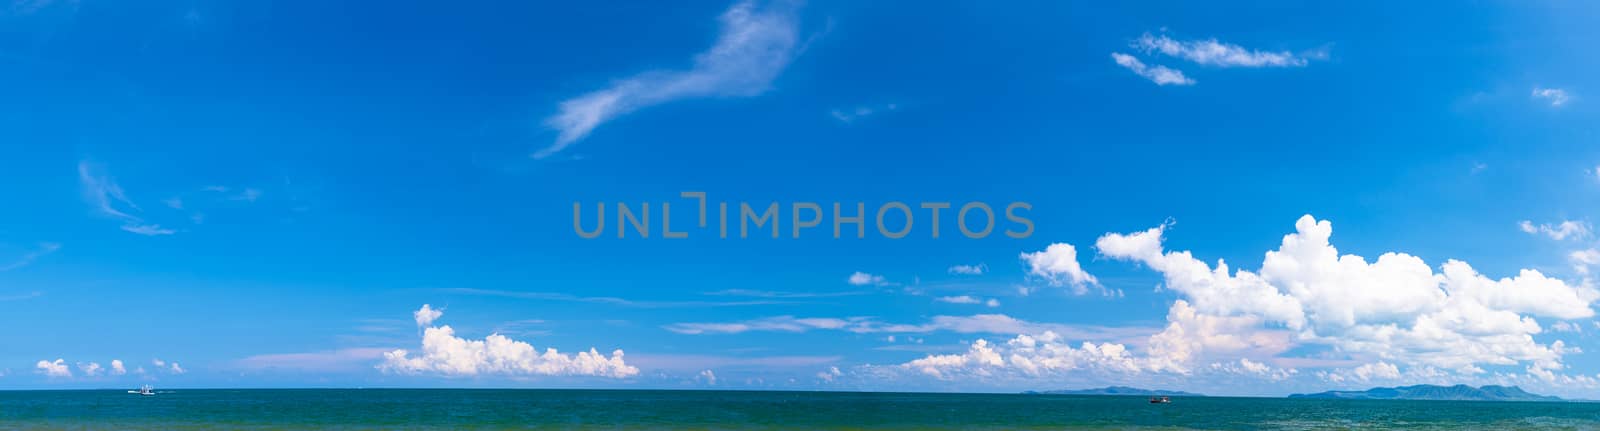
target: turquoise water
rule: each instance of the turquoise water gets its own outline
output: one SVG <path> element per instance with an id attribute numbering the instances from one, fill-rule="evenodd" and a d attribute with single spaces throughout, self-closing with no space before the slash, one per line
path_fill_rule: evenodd
<path id="1" fill-rule="evenodd" d="M 875 430 L 954 429 L 1215 429 L 1238 430 L 1368 429 L 1600 429 L 1600 404 L 1419 401 L 1375 401 L 1251 398 L 1174 398 L 1172 404 L 1151 405 L 1146 398 L 1024 395 L 690 391 L 462 390 L 371 389 L 367 390 L 177 390 L 152 397 L 135 396 L 121 391 L 0 391 L 0 429 L 236 430 L 407 429 L 844 429 Z"/>

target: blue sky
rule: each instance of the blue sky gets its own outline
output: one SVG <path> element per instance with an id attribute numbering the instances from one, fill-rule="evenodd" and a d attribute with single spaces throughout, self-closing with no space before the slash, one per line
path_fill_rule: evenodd
<path id="1" fill-rule="evenodd" d="M 1125 384 L 1244 396 L 1410 383 L 1517 384 L 1546 393 L 1600 398 L 1591 265 L 1600 264 L 1591 216 L 1600 196 L 1594 128 L 1596 6 L 1577 2 L 1483 2 L 1458 10 L 1380 2 L 1205 5 L 1184 2 L 1011 4 L 812 2 L 607 2 L 594 4 L 363 2 L 285 4 L 15 0 L 0 15 L 0 188 L 0 314 L 0 388 L 404 386 L 1003 391 Z M 703 191 L 711 202 L 787 203 L 906 203 L 1028 202 L 1032 236 L 967 238 L 947 223 L 938 240 L 919 229 L 906 238 L 832 238 L 825 224 L 801 237 L 725 239 L 695 228 L 684 191 Z M 673 224 L 690 238 L 581 238 L 572 230 L 573 204 L 672 202 Z"/>

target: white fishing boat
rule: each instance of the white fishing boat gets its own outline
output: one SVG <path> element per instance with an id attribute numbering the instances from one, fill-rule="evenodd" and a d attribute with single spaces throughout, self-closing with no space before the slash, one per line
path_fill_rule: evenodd
<path id="1" fill-rule="evenodd" d="M 145 396 L 151 396 L 155 395 L 155 393 L 152 386 L 148 385 L 143 385 L 140 389 L 136 390 L 132 390 L 126 391 L 130 394 L 135 394 Z"/>

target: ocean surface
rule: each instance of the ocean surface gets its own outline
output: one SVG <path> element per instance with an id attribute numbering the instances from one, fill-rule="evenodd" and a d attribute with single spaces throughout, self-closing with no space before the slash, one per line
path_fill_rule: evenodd
<path id="1" fill-rule="evenodd" d="M 927 429 L 997 430 L 1002 429 L 1276 430 L 1415 429 L 1600 429 L 1600 403 L 1315 400 L 1267 398 L 1174 398 L 1171 404 L 1151 405 L 1145 397 L 973 394 L 560 390 L 307 389 L 303 390 L 174 390 L 150 397 L 129 394 L 122 390 L 76 391 L 0 391 L 0 429 L 210 430 L 337 430 L 612 429 L 922 430 Z"/>

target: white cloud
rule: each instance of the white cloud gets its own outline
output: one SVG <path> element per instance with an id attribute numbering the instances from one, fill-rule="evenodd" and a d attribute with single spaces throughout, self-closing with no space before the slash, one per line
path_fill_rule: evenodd
<path id="1" fill-rule="evenodd" d="M 1573 266 L 1575 272 L 1585 275 L 1589 273 L 1590 268 L 1596 265 L 1600 265 L 1600 249 L 1590 248 L 1589 249 L 1577 250 L 1571 252 L 1568 257 L 1569 261 Z"/>
<path id="2" fill-rule="evenodd" d="M 632 377 L 639 373 L 638 368 L 625 364 L 623 350 L 614 350 L 608 358 L 594 349 L 574 354 L 563 354 L 550 347 L 542 353 L 528 343 L 511 339 L 498 334 L 492 334 L 482 340 L 470 340 L 455 336 L 454 330 L 447 326 L 429 326 L 424 331 L 421 351 L 414 356 L 404 348 L 384 353 L 384 361 L 378 366 L 382 371 L 403 374 L 431 374 L 447 376 L 501 375 L 516 376 L 542 375 L 547 376 L 594 376 L 620 378 Z"/>
<path id="3" fill-rule="evenodd" d="M 1291 368 L 1279 368 L 1245 358 L 1241 358 L 1236 361 L 1210 364 L 1212 370 L 1223 373 L 1256 377 L 1274 381 L 1285 380 L 1298 374 L 1298 370 Z"/>
<path id="4" fill-rule="evenodd" d="M 848 109 L 835 109 L 830 111 L 830 115 L 839 121 L 847 124 L 852 123 L 860 119 L 885 112 L 894 111 L 898 109 L 898 105 L 891 103 L 882 105 L 863 105 Z"/>
<path id="5" fill-rule="evenodd" d="M 1161 86 L 1170 85 L 1186 86 L 1195 84 L 1196 81 L 1184 75 L 1181 71 L 1160 65 L 1148 66 L 1138 59 L 1128 54 L 1114 52 L 1110 55 L 1118 65 Z"/>
<path id="6" fill-rule="evenodd" d="M 110 362 L 111 366 L 111 375 L 123 375 L 127 373 L 127 371 L 122 360 L 114 359 Z"/>
<path id="7" fill-rule="evenodd" d="M 701 371 L 697 376 L 697 380 L 701 381 L 707 385 L 716 385 L 717 381 L 717 377 L 713 371 L 709 369 Z"/>
<path id="8" fill-rule="evenodd" d="M 1108 234 L 1097 243 L 1104 256 L 1140 262 L 1165 275 L 1167 287 L 1183 295 L 1197 316 L 1260 319 L 1261 325 L 1279 325 L 1293 332 L 1293 342 L 1329 345 L 1344 353 L 1376 356 L 1403 363 L 1466 371 L 1483 364 L 1499 365 L 1526 364 L 1540 370 L 1561 369 L 1560 356 L 1571 351 L 1560 341 L 1540 345 L 1531 336 L 1542 331 L 1534 317 L 1569 319 L 1592 317 L 1591 304 L 1600 294 L 1585 286 L 1572 286 L 1532 270 L 1523 270 L 1515 277 L 1494 280 L 1479 274 L 1464 262 L 1448 260 L 1437 274 L 1418 257 L 1389 252 L 1370 263 L 1358 255 L 1341 255 L 1330 245 L 1331 223 L 1307 216 L 1296 222 L 1296 232 L 1285 236 L 1278 250 L 1267 252 L 1259 274 L 1241 270 L 1232 273 L 1220 260 L 1214 269 L 1192 257 L 1191 252 L 1162 252 L 1158 247 L 1164 227 L 1129 235 Z M 1175 320 L 1180 307 L 1175 306 L 1168 320 Z"/>
<path id="9" fill-rule="evenodd" d="M 816 373 L 817 378 L 825 382 L 832 382 L 843 374 L 837 366 L 831 366 L 826 370 Z"/>
<path id="10" fill-rule="evenodd" d="M 1293 345 L 1289 331 L 1264 329 L 1260 318 L 1252 316 L 1218 316 L 1199 313 L 1184 300 L 1176 300 L 1167 313 L 1168 326 L 1161 332 L 1151 336 L 1148 343 L 1149 368 L 1182 373 L 1190 373 L 1192 365 L 1208 358 L 1248 356 L 1261 357 L 1271 357 L 1289 349 Z"/>
<path id="11" fill-rule="evenodd" d="M 1569 238 L 1576 239 L 1588 238 L 1593 230 L 1588 223 L 1580 221 L 1566 220 L 1554 225 L 1548 223 L 1536 225 L 1528 220 L 1522 220 L 1518 225 L 1523 232 L 1531 234 L 1542 234 L 1554 240 L 1561 241 Z"/>
<path id="12" fill-rule="evenodd" d="M 936 301 L 957 304 L 978 304 L 982 302 L 981 299 L 965 295 L 959 296 L 947 296 L 934 298 Z"/>
<path id="13" fill-rule="evenodd" d="M 1034 376 L 1080 370 L 1110 371 L 1118 373 L 1138 373 L 1144 369 L 1143 361 L 1130 355 L 1125 345 L 1112 343 L 1099 344 L 1084 342 L 1076 348 L 1062 343 L 1059 336 L 1052 332 L 1046 332 L 1037 336 L 1019 335 L 1002 345 L 994 345 L 983 339 L 973 342 L 967 351 L 959 354 L 931 355 L 902 364 L 901 368 L 942 379 L 998 377 L 1002 375 L 1017 376 Z"/>
<path id="14" fill-rule="evenodd" d="M 103 215 L 117 219 L 123 223 L 121 229 L 128 232 L 148 236 L 169 235 L 176 232 L 156 224 L 147 223 L 140 217 L 131 214 L 140 211 L 139 207 L 132 202 L 120 186 L 97 166 L 87 161 L 80 161 L 78 168 L 80 183 L 85 197 L 97 211 Z"/>
<path id="15" fill-rule="evenodd" d="M 436 310 L 432 308 L 430 304 L 424 304 L 422 307 L 413 313 L 416 325 L 420 327 L 426 327 L 431 326 L 433 322 L 443 314 L 443 310 Z"/>
<path id="16" fill-rule="evenodd" d="M 1535 87 L 1532 91 L 1532 97 L 1539 99 L 1543 99 L 1549 103 L 1552 107 L 1559 107 L 1568 103 L 1572 98 L 1566 90 L 1557 88 L 1549 88 Z"/>
<path id="17" fill-rule="evenodd" d="M 60 249 L 60 244 L 56 243 L 41 243 L 38 249 L 25 254 L 17 260 L 7 264 L 0 265 L 0 272 L 14 270 L 29 265 L 39 258 L 50 254 Z"/>
<path id="18" fill-rule="evenodd" d="M 739 322 L 723 323 L 677 323 L 664 326 L 669 331 L 682 334 L 729 334 L 753 331 L 778 332 L 803 332 L 813 329 L 841 329 L 864 322 L 863 320 L 852 320 L 832 318 L 796 318 L 792 316 L 776 316 L 772 317 Z"/>
<path id="19" fill-rule="evenodd" d="M 871 285 L 878 286 L 882 286 L 891 284 L 882 276 L 857 271 L 853 273 L 847 278 L 847 282 L 852 285 L 863 286 Z"/>
<path id="20" fill-rule="evenodd" d="M 955 265 L 948 268 L 947 271 L 949 274 L 960 275 L 982 275 L 988 271 L 986 264 L 980 264 L 976 265 Z"/>
<path id="21" fill-rule="evenodd" d="M 99 375 L 103 371 L 103 367 L 98 362 L 90 362 L 88 363 L 79 363 L 78 366 L 79 370 L 83 372 L 84 376 L 91 377 Z"/>
<path id="22" fill-rule="evenodd" d="M 888 323 L 865 317 L 839 318 L 798 318 L 791 316 L 780 316 L 734 322 L 712 323 L 677 323 L 664 326 L 669 331 L 684 334 L 734 334 L 748 332 L 804 332 L 812 330 L 837 330 L 861 334 L 874 333 L 928 333 L 942 331 L 968 334 L 975 333 L 1012 335 L 1017 334 L 1035 335 L 1050 332 L 1069 335 L 1075 338 L 1103 340 L 1146 336 L 1155 332 L 1154 328 L 1079 326 L 1031 322 L 1000 314 L 978 314 L 969 316 L 934 316 L 929 321 L 918 324 L 906 324 Z"/>
<path id="23" fill-rule="evenodd" d="M 1023 252 L 1019 257 L 1029 266 L 1028 274 L 1044 279 L 1053 286 L 1070 285 L 1075 294 L 1082 295 L 1088 293 L 1088 285 L 1098 285 L 1097 279 L 1092 275 L 1084 271 L 1077 260 L 1076 248 L 1072 245 L 1067 243 L 1056 243 L 1048 246 L 1045 250 L 1031 253 Z"/>
<path id="24" fill-rule="evenodd" d="M 320 373 L 350 372 L 366 370 L 370 370 L 374 362 L 382 359 L 384 354 L 392 350 L 385 348 L 349 348 L 329 351 L 269 354 L 251 356 L 237 361 L 233 364 L 239 369 L 256 371 L 298 371 Z"/>
<path id="25" fill-rule="evenodd" d="M 72 373 L 70 369 L 63 359 L 58 358 L 54 361 L 39 360 L 36 364 L 36 369 L 40 372 L 50 377 L 72 377 Z"/>
<path id="26" fill-rule="evenodd" d="M 1287 51 L 1271 52 L 1252 50 L 1213 39 L 1183 41 L 1175 40 L 1165 35 L 1156 36 L 1149 33 L 1145 33 L 1132 43 L 1132 47 L 1147 53 L 1158 53 L 1187 60 L 1202 65 L 1218 67 L 1246 67 L 1250 68 L 1269 67 L 1301 67 L 1307 65 L 1307 59 Z"/>
<path id="27" fill-rule="evenodd" d="M 1551 330 L 1554 332 L 1582 332 L 1582 328 L 1581 325 L 1565 321 L 1557 321 L 1550 325 Z"/>
<path id="28" fill-rule="evenodd" d="M 690 69 L 685 71 L 650 71 L 617 81 L 610 87 L 561 102 L 557 114 L 544 120 L 546 124 L 560 133 L 553 145 L 534 153 L 535 158 L 547 157 L 582 139 L 598 126 L 619 116 L 644 108 L 683 99 L 715 97 L 752 97 L 763 93 L 769 89 L 773 80 L 786 68 L 799 49 L 797 5 L 782 1 L 760 6 L 749 0 L 734 5 L 719 17 L 721 28 L 717 41 L 710 49 L 697 55 Z"/>

